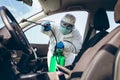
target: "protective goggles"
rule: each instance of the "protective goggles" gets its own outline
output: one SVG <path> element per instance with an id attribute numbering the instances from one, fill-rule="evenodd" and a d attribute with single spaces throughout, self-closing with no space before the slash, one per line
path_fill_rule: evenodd
<path id="1" fill-rule="evenodd" d="M 75 26 L 71 24 L 63 21 L 61 21 L 61 26 L 67 29 L 70 29 L 74 27 Z"/>

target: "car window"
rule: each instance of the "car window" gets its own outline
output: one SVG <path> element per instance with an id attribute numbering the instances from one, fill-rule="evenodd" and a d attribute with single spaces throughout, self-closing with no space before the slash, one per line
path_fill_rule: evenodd
<path id="1" fill-rule="evenodd" d="M 75 24 L 77 29 L 79 29 L 79 31 L 83 39 L 83 36 L 87 20 L 88 14 L 87 12 L 83 11 L 76 11 L 78 12 L 74 11 L 76 12 L 71 12 L 61 13 L 46 17 L 47 18 L 41 19 L 44 20 L 51 20 L 57 22 L 59 25 L 60 20 L 66 13 L 70 13 L 74 15 L 75 15 L 75 16 L 77 20 L 76 19 L 76 24 Z M 31 43 L 46 44 L 49 42 L 49 37 L 42 33 L 41 34 L 39 27 L 40 29 L 40 26 L 36 26 L 26 31 L 25 34 L 27 37 L 29 42 Z M 107 13 L 110 25 L 110 27 L 107 31 L 109 32 L 115 28 L 115 27 L 119 25 L 115 23 L 114 18 L 114 12 L 110 11 L 107 12 Z"/>
<path id="2" fill-rule="evenodd" d="M 108 18 L 110 26 L 111 27 L 107 30 L 108 32 L 112 31 L 115 27 L 119 25 L 120 24 L 115 23 L 114 16 L 114 12 L 112 11 L 107 11 Z"/>
<path id="3" fill-rule="evenodd" d="M 47 17 L 42 19 L 43 20 L 49 20 L 54 21 L 59 24 L 59 23 L 61 19 L 66 13 L 70 13 L 74 15 L 76 18 L 76 24 L 75 25 L 76 27 L 79 31 L 82 37 L 83 37 L 84 31 L 86 25 L 86 21 L 88 16 L 88 13 L 84 11 L 77 11 L 73 12 L 66 12 L 57 14 L 50 16 Z M 32 28 L 26 31 L 25 30 L 25 34 L 27 37 L 29 42 L 31 43 L 46 44 L 50 41 L 49 40 L 48 36 L 44 35 L 46 34 L 41 33 L 39 28 L 42 26 L 36 26 Z"/>
<path id="4" fill-rule="evenodd" d="M 19 0 L 0 0 L 0 6 L 5 6 L 12 14 L 18 22 L 21 20 L 21 19 L 30 17 L 30 16 L 39 12 L 42 11 L 41 5 L 38 3 L 38 0 L 34 0 L 32 4 L 32 6 L 28 6 L 28 5 Z M 0 28 L 3 27 L 4 24 L 3 23 L 1 19 L 0 20 Z"/>

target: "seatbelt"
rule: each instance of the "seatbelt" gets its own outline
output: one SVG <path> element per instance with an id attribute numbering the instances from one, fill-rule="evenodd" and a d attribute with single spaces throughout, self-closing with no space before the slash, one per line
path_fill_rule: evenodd
<path id="1" fill-rule="evenodd" d="M 85 39 L 83 43 L 82 47 L 86 44 L 89 39 L 91 34 L 93 33 L 91 32 L 95 29 L 94 28 L 90 26 L 89 29 L 89 30 L 86 37 L 85 38 Z"/>
<path id="2" fill-rule="evenodd" d="M 84 46 L 89 40 L 91 34 L 94 29 L 95 28 L 90 26 L 86 37 L 84 42 L 83 43 L 82 47 L 79 52 L 77 56 L 76 56 L 74 61 L 73 62 L 71 68 L 70 66 L 71 70 L 75 65 L 77 61 L 78 63 L 78 61 L 80 58 L 83 52 L 83 50 L 82 50 Z"/>

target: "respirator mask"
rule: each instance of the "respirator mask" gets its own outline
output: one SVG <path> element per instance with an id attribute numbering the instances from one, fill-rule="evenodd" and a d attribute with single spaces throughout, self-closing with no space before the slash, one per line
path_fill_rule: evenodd
<path id="1" fill-rule="evenodd" d="M 60 26 L 60 30 L 63 34 L 64 35 L 71 33 L 73 29 L 74 25 L 68 23 L 63 21 L 61 21 Z"/>
<path id="2" fill-rule="evenodd" d="M 60 30 L 63 34 L 64 35 L 71 33 L 74 27 L 74 26 L 76 19 L 73 15 L 70 14 L 66 14 L 62 19 L 60 23 Z"/>

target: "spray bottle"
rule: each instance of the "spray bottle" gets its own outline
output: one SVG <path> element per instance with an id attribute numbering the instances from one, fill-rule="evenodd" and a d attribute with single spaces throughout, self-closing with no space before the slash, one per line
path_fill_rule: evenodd
<path id="1" fill-rule="evenodd" d="M 55 72 L 57 68 L 57 64 L 61 65 L 62 66 L 66 65 L 65 64 L 65 58 L 63 54 L 63 48 L 58 48 L 56 49 L 55 50 L 55 51 L 52 57 L 51 56 L 50 65 L 49 72 Z"/>

